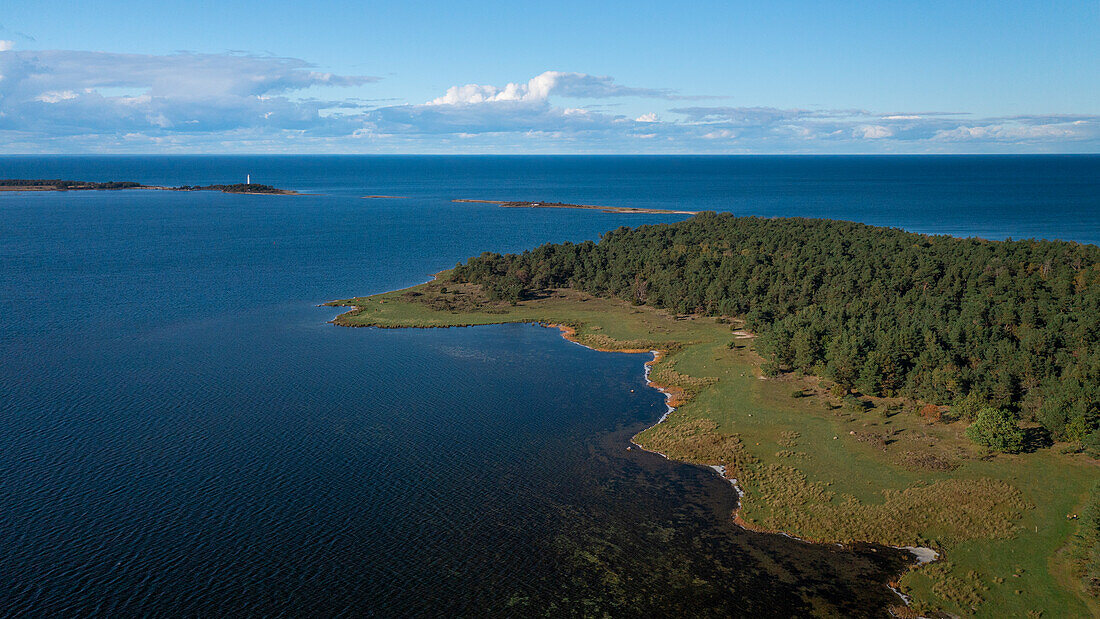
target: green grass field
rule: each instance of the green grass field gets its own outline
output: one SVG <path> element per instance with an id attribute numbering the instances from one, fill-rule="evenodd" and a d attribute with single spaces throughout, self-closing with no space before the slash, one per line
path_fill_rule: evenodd
<path id="1" fill-rule="evenodd" d="M 669 315 L 660 311 L 564 290 L 514 305 L 487 303 L 477 286 L 450 283 L 445 272 L 434 282 L 406 290 L 331 303 L 356 307 L 334 321 L 343 326 L 439 327 L 517 322 L 554 323 L 574 327 L 579 342 L 602 350 L 659 349 L 668 351 L 650 374 L 655 382 L 683 389 L 687 398 L 666 421 L 635 438 L 640 445 L 688 462 L 723 465 L 745 494 L 739 516 L 746 526 L 828 543 L 862 541 L 902 546 L 930 546 L 941 553 L 940 560 L 904 574 L 898 586 L 913 598 L 912 611 L 926 613 L 937 610 L 968 616 L 998 617 L 1015 616 L 1076 617 L 1100 616 L 1096 599 L 1086 596 L 1061 552 L 1079 526 L 1066 516 L 1077 511 L 1100 473 L 1100 467 L 1078 454 L 1060 454 L 1057 446 L 1019 455 L 988 456 L 962 437 L 963 424 L 932 422 L 918 414 L 919 402 L 863 398 L 866 408 L 845 407 L 818 378 L 788 375 L 764 380 L 751 337 L 736 336 L 736 321 Z"/>

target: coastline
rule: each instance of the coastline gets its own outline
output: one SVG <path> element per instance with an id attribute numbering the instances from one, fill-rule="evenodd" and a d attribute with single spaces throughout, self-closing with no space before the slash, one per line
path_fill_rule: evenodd
<path id="1" fill-rule="evenodd" d="M 830 402 L 829 390 L 812 378 L 782 377 L 760 381 L 760 363 L 753 337 L 736 320 L 669 313 L 568 289 L 553 289 L 515 303 L 487 301 L 480 286 L 453 281 L 444 270 L 425 283 L 396 291 L 324 303 L 349 308 L 329 321 L 338 326 L 392 328 L 436 328 L 530 322 L 557 329 L 565 340 L 602 352 L 652 353 L 644 368 L 647 384 L 665 394 L 666 410 L 657 421 L 631 438 L 630 445 L 670 460 L 707 467 L 734 485 L 739 500 L 730 517 L 744 531 L 780 535 L 808 543 L 847 546 L 869 544 L 904 551 L 913 561 L 888 585 L 911 600 L 910 608 L 895 607 L 904 616 L 945 611 L 968 616 L 980 605 L 985 613 L 1032 603 L 1024 608 L 1075 609 L 1083 600 L 1063 588 L 1049 589 L 1051 552 L 1065 543 L 1072 527 L 1064 525 L 1036 538 L 1033 524 L 1056 522 L 1070 509 L 1020 484 L 1019 474 L 1042 475 L 1048 480 L 1041 492 L 1070 496 L 1088 469 L 1052 452 L 1033 455 L 1027 461 L 982 458 L 963 437 L 960 424 L 930 424 L 911 407 L 901 414 L 891 400 L 875 402 L 871 408 L 886 414 L 857 415 Z M 1024 583 L 1008 578 L 1012 569 L 1034 575 L 1045 588 L 1007 598 L 993 591 Z M 906 458 L 910 449 L 956 462 L 951 469 L 914 468 Z M 869 440 L 883 424 L 898 438 L 881 450 Z"/>
<path id="2" fill-rule="evenodd" d="M 727 467 L 720 465 L 706 465 L 683 460 L 644 446 L 636 440 L 641 434 L 667 421 L 672 413 L 687 400 L 686 391 L 678 386 L 658 383 L 652 377 L 652 369 L 670 353 L 661 349 L 601 347 L 582 342 L 578 336 L 576 327 L 562 323 L 535 321 L 522 321 L 528 324 L 536 324 L 541 327 L 557 329 L 564 340 L 598 352 L 635 354 L 650 353 L 654 356 L 642 365 L 647 386 L 661 392 L 665 398 L 666 410 L 657 421 L 632 437 L 628 449 L 635 448 L 657 455 L 672 462 L 708 468 L 730 483 L 737 497 L 737 505 L 730 516 L 735 525 L 748 532 L 767 535 L 780 535 L 803 543 L 821 545 L 833 544 L 843 547 L 848 545 L 834 541 L 807 539 L 781 530 L 774 530 L 746 521 L 741 515 L 746 494 L 738 484 L 737 479 L 730 477 Z M 891 548 L 907 552 L 914 557 L 907 569 L 886 585 L 908 608 L 912 599 L 898 589 L 900 578 L 906 573 L 940 558 L 943 554 L 934 549 L 916 546 L 893 546 L 884 544 Z M 510 320 L 480 324 L 427 326 L 409 327 L 402 326 L 386 327 L 375 325 L 360 325 L 378 328 L 444 328 L 509 324 Z M 338 315 L 329 322 L 335 326 L 354 326 L 338 322 L 339 317 L 358 311 L 361 306 L 336 302 L 326 302 L 322 306 L 354 308 Z M 755 335 L 741 329 L 733 333 L 737 339 L 752 339 Z M 437 272 L 429 282 L 440 279 Z"/>

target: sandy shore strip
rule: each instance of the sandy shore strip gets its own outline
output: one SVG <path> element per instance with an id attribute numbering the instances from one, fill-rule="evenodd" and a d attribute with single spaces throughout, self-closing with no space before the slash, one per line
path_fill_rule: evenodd
<path id="1" fill-rule="evenodd" d="M 551 208 L 596 210 L 607 213 L 627 214 L 631 213 L 644 214 L 673 214 L 696 215 L 698 211 L 677 210 L 637 207 L 620 207 L 540 201 L 514 201 L 471 199 L 453 199 L 452 202 L 459 203 L 471 203 L 494 204 L 504 208 Z"/>

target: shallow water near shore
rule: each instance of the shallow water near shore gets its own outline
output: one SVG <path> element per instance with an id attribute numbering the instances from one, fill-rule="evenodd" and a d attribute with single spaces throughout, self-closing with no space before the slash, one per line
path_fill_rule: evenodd
<path id="1" fill-rule="evenodd" d="M 294 197 L 130 191 L 0 194 L 0 615 L 393 615 L 665 612 L 801 616 L 816 610 L 875 616 L 899 599 L 885 585 L 913 558 L 893 549 L 846 549 L 742 531 L 731 522 L 735 489 L 709 469 L 676 463 L 628 446 L 631 435 L 662 417 L 665 398 L 644 386 L 644 354 L 605 354 L 568 343 L 556 330 L 520 324 L 441 330 L 341 329 L 326 323 L 337 311 L 315 306 L 321 301 L 405 287 L 480 251 L 517 251 L 546 242 L 592 239 L 620 225 L 678 221 L 684 217 L 451 205 L 450 198 L 536 199 L 646 207 L 733 210 L 742 214 L 826 216 L 942 233 L 1100 241 L 1100 158 L 552 158 L 156 157 L 152 158 L 0 157 L 0 177 L 130 180 L 152 184 L 208 184 L 244 178 L 319 195 Z M 371 194 L 410 196 L 401 200 L 359 198 Z"/>

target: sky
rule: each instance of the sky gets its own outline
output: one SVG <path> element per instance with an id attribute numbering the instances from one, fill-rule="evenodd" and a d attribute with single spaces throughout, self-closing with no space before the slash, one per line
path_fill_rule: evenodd
<path id="1" fill-rule="evenodd" d="M 1098 153 L 1100 145 L 1100 1 L 918 2 L 596 2 L 552 1 L 351 2 L 127 1 L 71 2 L 2 0 L 0 12 L 0 153 L 328 153 L 615 154 L 1048 153 Z"/>

